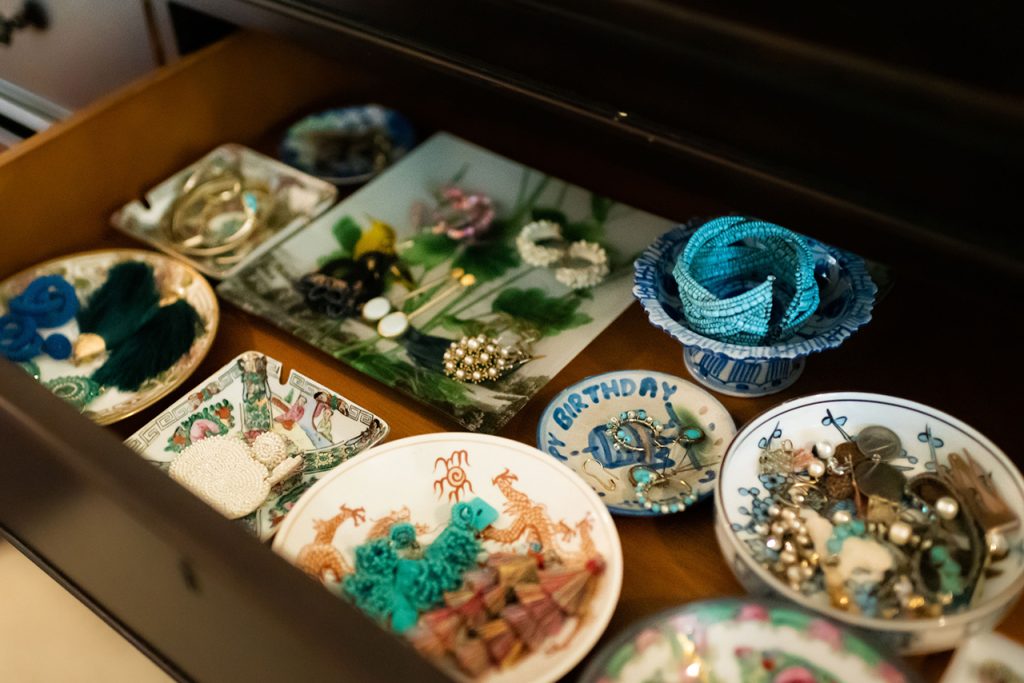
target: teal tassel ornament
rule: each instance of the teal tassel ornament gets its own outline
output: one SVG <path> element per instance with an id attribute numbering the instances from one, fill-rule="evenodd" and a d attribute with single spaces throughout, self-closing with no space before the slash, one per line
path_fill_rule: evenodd
<path id="1" fill-rule="evenodd" d="M 74 344 L 73 357 L 76 364 L 98 356 L 108 349 L 113 349 L 133 334 L 144 323 L 148 316 L 154 314 L 160 298 L 151 265 L 138 261 L 125 261 L 114 266 L 109 270 L 106 281 L 90 298 L 87 304 L 77 314 L 80 335 Z"/>
<path id="2" fill-rule="evenodd" d="M 397 551 L 417 547 L 414 527 L 408 524 L 394 525 L 388 538 L 373 539 L 356 548 L 356 572 L 345 577 L 341 590 L 364 612 L 398 633 L 403 633 L 415 626 L 420 614 L 443 603 L 444 593 L 458 588 L 462 583 L 464 574 L 475 565 L 482 548 L 479 533 L 498 518 L 498 512 L 484 500 L 478 498 L 470 501 L 457 503 L 452 509 L 451 522 L 423 552 L 412 557 L 400 555 Z"/>
<path id="3" fill-rule="evenodd" d="M 142 315 L 143 323 L 133 334 L 119 344 L 110 352 L 106 361 L 93 375 L 93 379 L 102 386 L 116 387 L 124 391 L 136 391 L 144 382 L 168 369 L 189 351 L 202 325 L 200 317 L 193 307 L 184 300 L 179 300 Z"/>

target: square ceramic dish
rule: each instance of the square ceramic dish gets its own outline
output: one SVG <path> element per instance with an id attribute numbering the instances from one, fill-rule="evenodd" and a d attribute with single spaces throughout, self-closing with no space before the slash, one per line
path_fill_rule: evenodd
<path id="1" fill-rule="evenodd" d="M 248 436 L 267 431 L 274 431 L 287 441 L 289 455 L 301 454 L 305 463 L 301 473 L 275 486 L 266 501 L 254 512 L 239 521 L 262 540 L 269 540 L 298 498 L 325 473 L 384 439 L 390 427 L 381 418 L 296 371 L 281 382 L 282 363 L 255 351 L 241 354 L 193 389 L 128 439 L 126 444 L 149 461 L 166 471 L 177 456 L 191 444 L 207 437 L 240 434 Z"/>
<path id="2" fill-rule="evenodd" d="M 144 200 L 135 200 L 122 207 L 111 216 L 111 224 L 120 231 L 187 262 L 204 274 L 217 279 L 227 278 L 306 224 L 333 204 L 337 194 L 335 186 L 241 145 L 225 144 L 216 148 L 197 162 L 176 173 L 146 193 Z M 263 229 L 240 248 L 246 251 L 235 255 L 192 257 L 182 252 L 165 236 L 164 225 L 184 185 L 197 169 L 220 163 L 237 164 L 241 176 L 250 182 L 266 188 L 276 199 Z"/>

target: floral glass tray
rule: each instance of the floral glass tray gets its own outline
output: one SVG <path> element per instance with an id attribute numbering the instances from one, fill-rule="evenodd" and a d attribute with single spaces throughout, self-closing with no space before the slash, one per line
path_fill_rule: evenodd
<path id="1" fill-rule="evenodd" d="M 179 453 L 192 443 L 208 437 L 273 431 L 285 438 L 290 455 L 301 454 L 304 464 L 301 473 L 275 487 L 264 504 L 240 521 L 262 540 L 269 540 L 297 499 L 325 473 L 384 439 L 390 427 L 379 417 L 296 371 L 292 371 L 285 382 L 280 381 L 282 366 L 279 361 L 250 350 L 235 358 L 126 440 L 126 444 L 145 458 L 166 471 Z"/>
<path id="2" fill-rule="evenodd" d="M 495 432 L 631 303 L 630 265 L 638 252 L 670 227 L 669 222 L 545 175 L 445 133 L 437 133 L 381 175 L 306 227 L 220 284 L 217 292 L 229 301 L 265 319 L 361 371 L 444 412 L 472 431 Z M 441 302 L 428 301 L 429 312 L 413 321 L 414 331 L 398 339 L 383 338 L 357 314 L 341 320 L 311 310 L 295 285 L 303 276 L 333 260 L 357 257 L 364 243 L 386 243 L 387 225 L 393 228 L 399 267 L 405 269 L 416 287 L 462 271 L 473 275 L 476 284 Z M 609 257 L 611 272 L 605 280 L 591 289 L 573 290 L 556 280 L 551 268 L 527 266 L 520 257 L 515 240 L 524 224 L 543 219 L 561 224 L 567 241 L 585 240 L 602 245 Z M 502 333 L 534 337 L 530 361 L 497 381 L 474 384 L 461 382 L 423 360 L 427 354 L 467 335 Z M 488 232 L 465 239 L 417 228 L 416 213 L 439 205 L 439 193 L 452 186 L 491 198 L 496 216 Z M 402 305 L 391 290 L 408 291 L 391 283 L 383 293 Z M 424 303 L 418 298 L 404 302 L 406 313 Z"/>
<path id="3" fill-rule="evenodd" d="M 325 210 L 335 201 L 337 190 L 335 186 L 241 145 L 227 144 L 218 147 L 192 165 L 176 173 L 146 193 L 144 200 L 135 200 L 122 207 L 111 216 L 111 223 L 115 228 L 160 250 L 184 260 L 206 275 L 219 279 L 231 276 L 246 264 L 289 236 Z M 264 190 L 271 199 L 267 214 L 258 229 L 235 250 L 220 255 L 194 256 L 185 253 L 167 236 L 166 227 L 179 197 L 197 169 L 219 167 L 234 167 L 247 183 Z"/>

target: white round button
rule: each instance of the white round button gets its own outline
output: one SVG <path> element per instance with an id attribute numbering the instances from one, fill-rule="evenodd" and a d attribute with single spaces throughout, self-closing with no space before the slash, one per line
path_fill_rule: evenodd
<path id="1" fill-rule="evenodd" d="M 388 315 L 392 308 L 389 300 L 383 296 L 370 299 L 364 305 L 362 311 L 362 315 L 364 319 L 370 322 L 376 322 Z"/>
<path id="2" fill-rule="evenodd" d="M 405 313 L 396 311 L 384 316 L 378 323 L 377 329 L 380 336 L 386 338 L 396 338 L 401 336 L 408 330 L 409 326 L 408 318 Z"/>

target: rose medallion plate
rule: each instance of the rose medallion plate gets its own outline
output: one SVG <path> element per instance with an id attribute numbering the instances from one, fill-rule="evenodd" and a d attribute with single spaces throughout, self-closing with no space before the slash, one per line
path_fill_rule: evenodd
<path id="1" fill-rule="evenodd" d="M 916 680 L 900 663 L 854 633 L 829 621 L 782 603 L 740 599 L 727 599 L 693 603 L 666 611 L 633 625 L 600 652 L 580 677 L 583 683 L 638 683 L 644 681 L 688 683 L 837 683 L 843 681 L 875 681 L 879 683 L 907 683 Z"/>
<path id="2" fill-rule="evenodd" d="M 112 267 L 125 261 L 142 261 L 152 266 L 158 290 L 163 297 L 180 297 L 187 301 L 198 314 L 202 329 L 198 332 L 190 349 L 168 369 L 144 382 L 136 391 L 129 392 L 114 388 L 105 388 L 97 395 L 91 393 L 81 398 L 82 413 L 98 424 L 107 425 L 131 416 L 157 402 L 183 383 L 201 363 L 212 345 L 219 323 L 219 307 L 213 290 L 205 279 L 192 267 L 175 259 L 150 251 L 127 249 L 113 249 L 79 253 L 50 260 L 27 269 L 0 282 L 0 316 L 7 312 L 9 301 L 21 293 L 36 278 L 47 275 L 59 275 L 74 287 L 80 303 L 84 305 L 92 293 L 102 285 Z M 21 365 L 57 394 L 76 404 L 75 390 L 103 364 L 106 354 L 93 360 L 76 365 L 70 360 L 56 360 L 42 353 Z M 73 319 L 61 326 L 39 331 L 45 335 L 60 333 L 73 342 L 78 336 L 78 323 Z"/>
<path id="3" fill-rule="evenodd" d="M 283 382 L 281 378 L 282 364 L 275 359 L 251 351 L 239 355 L 129 438 L 125 444 L 165 471 L 186 448 L 207 438 L 240 435 L 251 441 L 262 432 L 273 432 L 283 437 L 289 453 L 300 455 L 303 461 L 301 472 L 272 489 L 265 503 L 240 521 L 262 540 L 269 540 L 300 496 L 327 472 L 384 439 L 390 427 L 381 418 L 295 370 Z"/>

